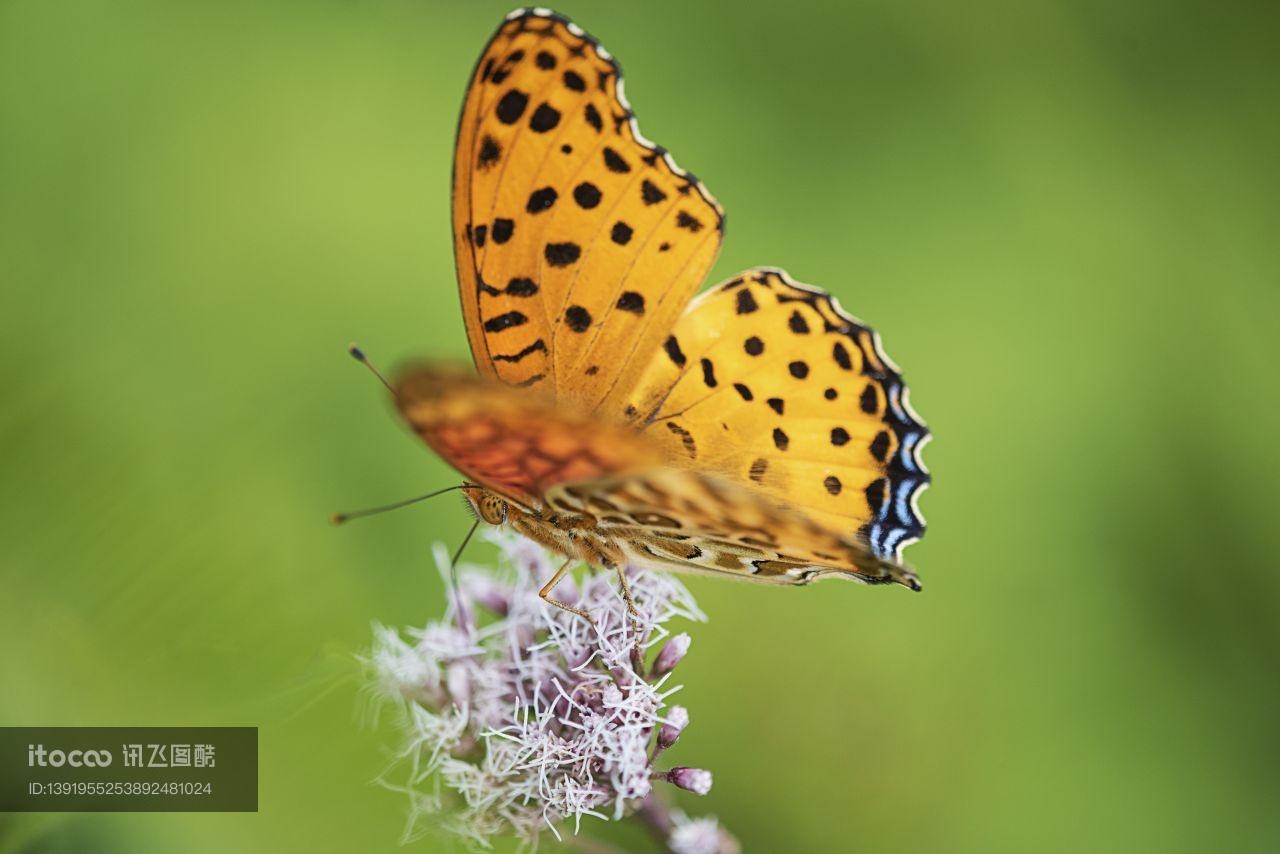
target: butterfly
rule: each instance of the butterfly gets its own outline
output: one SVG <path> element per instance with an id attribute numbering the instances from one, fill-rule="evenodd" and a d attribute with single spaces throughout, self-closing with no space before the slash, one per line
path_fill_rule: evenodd
<path id="1" fill-rule="evenodd" d="M 619 65 L 605 48 L 569 19 L 545 9 L 523 9 L 509 14 L 484 49 L 473 72 L 458 126 L 453 173 L 453 231 L 463 317 L 477 372 L 431 364 L 404 369 L 391 384 L 397 406 L 413 430 L 467 479 L 461 488 L 481 521 L 509 527 L 567 559 L 540 595 L 554 605 L 583 613 L 549 596 L 556 583 L 577 561 L 617 571 L 626 594 L 624 566 L 705 573 L 780 585 L 802 585 L 831 575 L 872 584 L 894 582 L 919 590 L 917 575 L 901 561 L 902 549 L 925 531 L 916 500 L 931 479 L 919 456 L 930 434 L 909 404 L 907 389 L 875 332 L 843 310 L 833 296 L 771 267 L 748 270 L 694 298 L 718 253 L 724 231 L 724 212 L 702 183 L 641 134 L 626 98 Z"/>

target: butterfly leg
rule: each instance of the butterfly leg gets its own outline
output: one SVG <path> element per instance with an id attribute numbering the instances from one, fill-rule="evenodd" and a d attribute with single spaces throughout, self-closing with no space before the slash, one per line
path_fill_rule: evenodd
<path id="1" fill-rule="evenodd" d="M 629 614 L 634 618 L 638 620 L 641 616 L 635 606 L 623 563 L 615 563 L 614 566 L 618 576 L 622 593 L 628 609 Z"/>
<path id="2" fill-rule="evenodd" d="M 560 567 L 549 581 L 539 590 L 539 597 L 550 604 L 561 609 L 578 615 L 586 619 L 593 624 L 597 621 L 584 610 L 574 607 L 550 597 L 550 593 L 568 571 L 574 560 L 569 559 Z"/>
<path id="3" fill-rule="evenodd" d="M 628 611 L 634 621 L 639 622 L 640 615 L 636 607 L 625 572 L 625 556 L 617 546 L 609 544 L 598 537 L 584 536 L 578 540 L 585 561 L 591 566 L 599 566 L 616 571 L 619 579 L 621 591 L 627 606 Z"/>

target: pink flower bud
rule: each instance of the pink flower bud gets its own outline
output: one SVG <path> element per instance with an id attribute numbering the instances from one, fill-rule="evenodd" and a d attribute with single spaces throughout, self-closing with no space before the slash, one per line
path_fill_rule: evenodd
<path id="1" fill-rule="evenodd" d="M 707 795 L 712 787 L 712 774 L 709 770 L 677 766 L 664 774 L 664 779 L 678 787 L 699 795 Z"/>
<path id="2" fill-rule="evenodd" d="M 659 653 L 653 665 L 653 677 L 660 677 L 671 671 L 675 667 L 688 651 L 691 644 L 691 637 L 686 633 L 681 633 L 669 639 Z"/>
<path id="3" fill-rule="evenodd" d="M 689 724 L 689 714 L 683 706 L 673 706 L 667 716 L 667 720 L 660 727 L 657 739 L 658 750 L 665 750 L 674 744 L 679 737 L 682 731 Z"/>

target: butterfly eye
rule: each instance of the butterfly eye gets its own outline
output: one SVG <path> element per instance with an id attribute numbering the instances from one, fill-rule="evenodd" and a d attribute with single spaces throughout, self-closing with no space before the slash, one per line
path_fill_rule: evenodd
<path id="1" fill-rule="evenodd" d="M 506 503 L 490 494 L 485 494 L 477 504 L 477 509 L 482 519 L 486 522 L 493 525 L 501 525 L 506 521 Z"/>

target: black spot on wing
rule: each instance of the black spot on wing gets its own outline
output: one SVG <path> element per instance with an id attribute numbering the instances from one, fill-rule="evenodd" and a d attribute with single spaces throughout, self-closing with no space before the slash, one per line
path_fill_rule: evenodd
<path id="1" fill-rule="evenodd" d="M 890 445 L 890 435 L 885 431 L 880 431 L 873 440 L 870 446 L 870 452 L 876 460 L 883 463 L 885 461 Z"/>
<path id="2" fill-rule="evenodd" d="M 566 323 L 572 331 L 580 333 L 585 331 L 591 326 L 592 320 L 590 313 L 582 306 L 575 305 L 567 308 L 564 317 Z"/>
<path id="3" fill-rule="evenodd" d="M 704 383 L 707 387 L 712 388 L 717 387 L 717 382 L 714 371 L 714 365 L 710 359 L 704 357 L 700 360 L 703 375 Z"/>
<path id="4" fill-rule="evenodd" d="M 555 128 L 560 123 L 561 113 L 544 101 L 535 111 L 529 122 L 529 128 L 538 133 L 545 133 Z"/>
<path id="5" fill-rule="evenodd" d="M 868 504 L 874 516 L 879 516 L 886 501 L 887 481 L 883 478 L 879 478 L 867 486 L 865 493 Z"/>
<path id="6" fill-rule="evenodd" d="M 497 244 L 504 244 L 513 236 L 514 230 L 514 224 L 513 220 L 505 218 L 496 218 L 493 223 L 491 233 L 492 240 Z"/>
<path id="7" fill-rule="evenodd" d="M 497 333 L 512 328 L 524 325 L 528 319 L 523 313 L 516 311 L 511 311 L 494 317 L 485 321 L 484 326 L 485 331 L 491 333 Z"/>
<path id="8" fill-rule="evenodd" d="M 602 198 L 602 193 L 596 185 L 588 181 L 580 182 L 574 189 L 573 194 L 575 200 L 580 207 L 584 209 L 592 209 L 598 206 Z"/>
<path id="9" fill-rule="evenodd" d="M 611 171 L 617 173 L 626 173 L 631 171 L 631 167 L 612 147 L 605 147 L 603 151 L 603 157 L 606 167 Z"/>
<path id="10" fill-rule="evenodd" d="M 642 181 L 641 190 L 642 201 L 647 205 L 653 205 L 664 201 L 667 197 L 665 193 L 649 180 L 646 179 Z"/>
<path id="11" fill-rule="evenodd" d="M 668 356 L 675 365 L 682 368 L 687 364 L 687 358 L 681 350 L 677 339 L 673 336 L 669 336 L 664 345 L 664 349 Z"/>
<path id="12" fill-rule="evenodd" d="M 515 89 L 506 92 L 496 105 L 495 114 L 502 123 L 509 125 L 513 124 L 521 118 L 527 106 L 528 100 L 528 94 Z"/>
<path id="13" fill-rule="evenodd" d="M 849 353 L 842 343 L 838 341 L 833 345 L 833 358 L 840 368 L 847 371 L 852 370 L 852 361 Z"/>
<path id="14" fill-rule="evenodd" d="M 643 315 L 645 308 L 645 303 L 644 296 L 638 292 L 630 291 L 626 291 L 619 298 L 616 304 L 617 308 L 621 310 L 639 315 Z"/>
<path id="15" fill-rule="evenodd" d="M 862 411 L 868 414 L 876 414 L 878 407 L 878 398 L 874 383 L 868 383 L 861 394 L 859 400 Z"/>
<path id="16" fill-rule="evenodd" d="M 540 213 L 549 209 L 554 205 L 558 197 L 556 190 L 553 187 L 547 186 L 533 192 L 530 196 L 526 204 L 526 212 L 533 214 Z"/>
<path id="17" fill-rule="evenodd" d="M 677 213 L 677 219 L 676 223 L 677 227 L 688 230 L 692 233 L 696 233 L 704 227 L 702 222 L 685 211 L 682 210 Z"/>
<path id="18" fill-rule="evenodd" d="M 505 289 L 505 293 L 511 296 L 524 298 L 532 296 L 537 294 L 539 290 L 538 285 L 531 279 L 523 277 L 516 277 L 511 279 Z"/>
<path id="19" fill-rule="evenodd" d="M 571 242 L 547 243 L 544 252 L 544 256 L 549 265 L 556 267 L 562 267 L 567 266 L 577 261 L 581 254 L 581 248 L 578 244 Z"/>
<path id="20" fill-rule="evenodd" d="M 492 136 L 485 135 L 481 143 L 481 147 L 478 154 L 477 167 L 480 171 L 486 171 L 499 161 L 501 154 L 501 148 Z"/>

